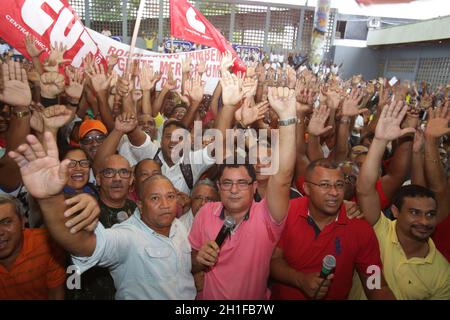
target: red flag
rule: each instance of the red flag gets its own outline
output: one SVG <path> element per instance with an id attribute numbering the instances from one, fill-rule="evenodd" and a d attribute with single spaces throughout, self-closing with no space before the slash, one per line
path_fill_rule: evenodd
<path id="1" fill-rule="evenodd" d="M 75 11 L 71 8 L 66 0 L 1 0 L 2 4 L 0 7 L 0 37 L 26 57 L 29 58 L 25 45 L 25 36 L 30 34 L 36 37 L 35 45 L 40 48 L 45 50 L 41 56 L 41 60 L 47 57 L 55 41 L 60 42 L 67 46 L 67 50 L 64 56 L 65 59 L 72 59 L 72 64 L 77 67 L 81 65 L 83 57 L 90 53 L 94 55 L 95 63 L 106 63 L 97 45 L 91 37 L 81 22 Z"/>
<path id="2" fill-rule="evenodd" d="M 171 33 L 172 36 L 204 45 L 216 48 L 221 52 L 230 51 L 236 59 L 233 68 L 233 72 L 245 72 L 246 68 L 244 64 L 237 55 L 235 51 L 229 43 L 219 31 L 195 8 L 186 0 L 170 0 Z"/>
<path id="3" fill-rule="evenodd" d="M 383 4 L 393 4 L 404 3 L 408 3 L 416 0 L 355 0 L 358 4 L 363 5 Z"/>

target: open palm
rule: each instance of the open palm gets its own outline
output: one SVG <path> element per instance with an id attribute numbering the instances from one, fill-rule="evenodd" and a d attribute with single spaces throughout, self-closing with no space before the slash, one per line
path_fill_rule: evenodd
<path id="1" fill-rule="evenodd" d="M 448 128 L 448 124 L 450 120 L 450 114 L 448 111 L 448 105 L 443 106 L 445 107 L 440 107 L 433 110 L 431 107 L 428 111 L 429 117 L 425 133 L 428 137 L 438 138 L 446 134 L 450 134 L 450 128 Z"/>
<path id="2" fill-rule="evenodd" d="M 399 101 L 397 102 L 393 101 L 390 105 L 385 107 L 382 112 L 376 128 L 375 134 L 375 138 L 382 140 L 386 140 L 391 141 L 396 139 L 405 134 L 415 132 L 415 128 L 409 128 L 401 129 L 400 125 L 407 111 L 403 101 Z"/>
<path id="3" fill-rule="evenodd" d="M 29 86 L 26 72 L 22 67 L 21 69 L 19 62 L 10 61 L 7 63 L 1 63 L 1 77 L 3 84 L 2 89 L 0 92 L 0 100 L 9 105 L 14 106 L 29 106 L 31 102 L 32 98 L 31 91 Z"/>
<path id="4" fill-rule="evenodd" d="M 31 135 L 27 136 L 27 144 L 20 145 L 16 151 L 12 151 L 8 154 L 19 166 L 23 182 L 26 187 L 28 192 L 34 197 L 40 199 L 47 198 L 61 192 L 68 179 L 68 161 L 60 162 L 58 158 L 58 151 L 56 142 L 51 133 L 47 132 L 43 136 L 48 149 L 45 151 L 42 145 L 35 136 Z"/>
<path id="5" fill-rule="evenodd" d="M 314 109 L 313 114 L 310 120 L 308 127 L 308 133 L 314 136 L 320 136 L 326 133 L 334 127 L 330 126 L 325 127 L 325 125 L 328 119 L 330 113 L 330 109 L 325 105 L 322 105 L 318 108 Z"/>

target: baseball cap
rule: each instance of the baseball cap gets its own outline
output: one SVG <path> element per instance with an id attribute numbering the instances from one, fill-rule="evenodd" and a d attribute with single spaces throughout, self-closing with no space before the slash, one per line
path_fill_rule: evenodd
<path id="1" fill-rule="evenodd" d="M 107 134 L 108 133 L 107 129 L 103 123 L 101 121 L 92 119 L 85 119 L 81 124 L 79 130 L 79 135 L 80 139 L 84 138 L 84 136 L 93 130 L 97 130 L 103 133 L 103 134 Z"/>

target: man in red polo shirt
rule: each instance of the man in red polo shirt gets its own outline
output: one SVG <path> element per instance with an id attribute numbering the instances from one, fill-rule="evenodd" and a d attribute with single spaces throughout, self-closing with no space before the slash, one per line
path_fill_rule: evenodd
<path id="1" fill-rule="evenodd" d="M 378 242 L 374 232 L 369 224 L 363 220 L 347 218 L 345 207 L 343 203 L 345 183 L 344 177 L 337 164 L 321 159 L 310 163 L 306 169 L 304 189 L 307 196 L 299 199 L 291 200 L 287 220 L 280 240 L 274 251 L 271 262 L 271 277 L 275 282 L 272 288 L 272 299 L 306 299 L 310 298 L 321 299 L 346 299 L 352 286 L 353 270 L 357 271 L 365 289 L 369 299 L 394 299 L 393 294 L 387 286 L 381 271 L 382 267 Z M 325 279 L 319 277 L 323 259 L 326 255 L 333 255 L 336 260 L 336 267 L 333 273 Z M 372 273 L 378 273 L 380 286 L 368 289 Z"/>

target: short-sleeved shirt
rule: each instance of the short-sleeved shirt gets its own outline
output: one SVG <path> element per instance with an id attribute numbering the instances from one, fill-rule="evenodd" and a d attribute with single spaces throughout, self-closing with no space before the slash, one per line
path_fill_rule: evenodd
<path id="1" fill-rule="evenodd" d="M 389 200 L 385 194 L 382 187 L 381 179 L 379 178 L 376 183 L 376 188 L 379 198 L 382 211 L 383 210 L 387 208 L 390 204 Z M 301 176 L 297 178 L 296 182 L 296 186 L 298 190 L 301 194 L 305 194 L 304 187 L 303 189 L 303 184 L 305 180 L 304 176 Z M 357 202 L 357 199 L 356 195 L 349 201 Z"/>
<path id="2" fill-rule="evenodd" d="M 205 271 L 204 287 L 197 297 L 199 299 L 214 300 L 221 299 L 226 300 L 235 299 L 239 300 L 244 299 L 254 300 L 259 299 L 268 299 L 270 294 L 267 287 L 270 265 L 272 253 L 284 227 L 284 219 L 280 224 L 273 220 L 268 208 L 266 198 L 259 202 L 253 202 L 247 220 L 243 220 L 233 232 L 228 240 L 227 238 L 221 247 L 217 262 L 214 266 Z M 209 240 L 215 240 L 224 223 L 222 211 L 224 205 L 220 202 L 212 202 L 204 205 L 195 216 L 194 221 L 189 237 L 193 249 L 198 250 Z"/>
<path id="3" fill-rule="evenodd" d="M 352 283 L 353 272 L 356 268 L 360 272 L 368 274 L 368 267 L 374 265 L 381 268 L 381 263 L 379 247 L 375 234 L 372 228 L 366 221 L 358 219 L 348 219 L 345 210 L 345 206 L 341 206 L 337 219 L 320 230 L 308 213 L 308 207 L 309 197 L 291 200 L 285 228 L 278 244 L 279 248 L 283 250 L 284 257 L 289 266 L 302 273 L 321 272 L 323 258 L 327 255 L 333 255 L 337 261 L 333 279 L 325 299 L 347 299 Z M 301 290 L 276 282 L 272 285 L 272 299 L 308 299 Z"/>
<path id="4" fill-rule="evenodd" d="M 450 214 L 444 221 L 437 225 L 435 232 L 432 237 L 436 247 L 443 256 L 444 254 L 444 256 L 450 264 L 450 231 L 449 233 L 450 227 Z"/>
<path id="5" fill-rule="evenodd" d="M 137 209 L 129 219 L 119 224 L 115 224 L 111 229 L 106 229 L 99 223 L 95 231 L 96 237 L 96 247 L 94 253 L 89 257 L 72 257 L 74 264 L 79 266 L 81 273 L 96 265 L 103 267 L 108 267 L 116 287 L 116 300 L 124 299 L 191 300 L 195 299 L 196 291 L 194 281 L 191 271 L 191 249 L 187 237 L 187 233 L 183 225 L 178 219 L 173 220 L 168 238 L 156 232 L 146 225 L 141 219 L 140 213 Z"/>
<path id="6" fill-rule="evenodd" d="M 51 239 L 46 229 L 25 229 L 23 232 L 23 245 L 21 250 L 9 272 L 4 266 L 0 265 L 0 300 L 9 299 L 13 299 L 22 300 L 26 299 L 39 300 L 48 299 L 48 290 L 60 286 L 65 282 L 66 276 L 64 252 Z"/>
<path id="7" fill-rule="evenodd" d="M 420 258 L 416 257 L 408 259 L 405 254 L 398 239 L 396 229 L 396 220 L 392 221 L 388 219 L 381 213 L 378 222 L 373 226 L 380 245 L 382 259 L 384 266 L 384 275 L 387 283 L 397 299 L 405 299 L 409 300 L 422 299 L 441 299 L 450 300 L 450 265 L 448 262 L 436 248 L 432 239 L 428 239 L 429 251 L 425 258 Z"/>

